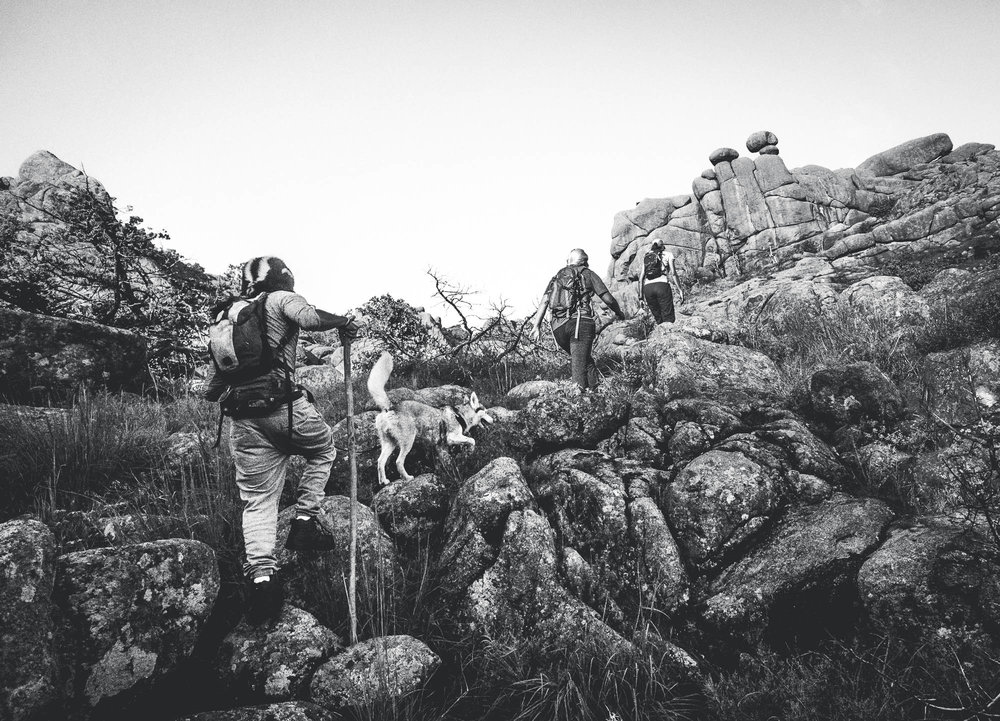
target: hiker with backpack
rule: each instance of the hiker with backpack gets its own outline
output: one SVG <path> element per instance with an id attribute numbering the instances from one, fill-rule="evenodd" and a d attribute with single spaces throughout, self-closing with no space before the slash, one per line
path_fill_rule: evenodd
<path id="1" fill-rule="evenodd" d="M 538 340 L 546 309 L 551 307 L 551 326 L 554 339 L 561 349 L 570 355 L 572 379 L 583 389 L 597 386 L 597 369 L 591 355 L 596 333 L 596 319 L 591 299 L 595 295 L 621 320 L 626 319 L 617 302 L 599 276 L 588 268 L 588 255 L 581 249 L 573 249 L 570 253 L 566 265 L 550 280 L 534 319 L 530 334 L 533 340 Z"/>
<path id="2" fill-rule="evenodd" d="M 646 302 L 657 324 L 675 321 L 674 301 L 670 283 L 671 277 L 677 287 L 678 302 L 683 303 L 684 296 L 676 270 L 674 253 L 665 250 L 662 241 L 654 240 L 644 257 L 639 280 L 639 297 Z"/>
<path id="3" fill-rule="evenodd" d="M 213 309 L 209 348 L 214 368 L 204 398 L 221 404 L 221 414 L 231 418 L 230 442 L 243 509 L 242 522 L 246 561 L 243 568 L 250 585 L 250 620 L 257 623 L 278 617 L 283 600 L 275 553 L 278 508 L 290 455 L 304 455 L 307 464 L 297 487 L 296 513 L 285 547 L 297 551 L 333 549 L 334 535 L 318 521 L 319 508 L 336 454 L 331 429 L 312 403 L 308 391 L 293 383 L 299 330 L 338 330 L 342 342 L 351 342 L 359 329 L 352 319 L 316 309 L 294 290 L 294 277 L 283 261 L 275 257 L 257 257 L 243 265 L 240 297 L 227 299 Z"/>

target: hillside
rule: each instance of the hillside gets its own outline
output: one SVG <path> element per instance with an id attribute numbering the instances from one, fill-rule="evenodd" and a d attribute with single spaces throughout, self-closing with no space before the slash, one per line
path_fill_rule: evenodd
<path id="1" fill-rule="evenodd" d="M 279 553 L 287 600 L 280 620 L 262 627 L 246 623 L 238 508 L 228 447 L 214 448 L 217 408 L 185 392 L 187 376 L 155 399 L 116 392 L 131 387 L 116 374 L 52 375 L 50 359 L 90 354 L 87 368 L 102 364 L 94 334 L 123 332 L 8 307 L 21 330 L 1 340 L 0 371 L 24 379 L 8 386 L 84 383 L 89 389 L 65 409 L 38 408 L 11 391 L 1 414 L 3 514 L 0 518 L 0 628 L 0 714 L 15 718 L 286 719 L 816 719 L 990 718 L 997 702 L 1000 649 L 1000 340 L 1000 265 L 1000 153 L 982 143 L 955 147 L 943 133 L 910 141 L 844 170 L 784 168 L 773 133 L 760 132 L 746 143 L 754 159 L 720 148 L 686 195 L 644 201 L 615 217 L 607 280 L 631 317 L 605 327 L 595 346 L 603 381 L 586 393 L 567 383 L 565 358 L 514 333 L 517 355 L 435 339 L 399 362 L 389 395 L 445 408 L 478 393 L 494 422 L 469 430 L 477 444 L 465 450 L 426 449 L 406 463 L 416 479 L 377 486 L 379 445 L 363 378 L 357 380 L 360 643 L 347 648 L 348 454 L 341 352 L 315 341 L 299 381 L 312 388 L 340 449 L 321 512 L 340 542 L 335 550 L 315 554 Z M 657 238 L 675 251 L 688 296 L 676 323 L 656 326 L 637 302 L 635 283 L 643 252 Z M 279 549 L 290 531 L 292 488 L 302 465 L 291 464 L 279 523 Z M 37 352 L 48 323 L 63 323 L 60 343 Z M 359 346 L 372 356 L 387 342 L 363 331 Z M 428 321 L 406 310 L 415 338 Z M 83 178 L 64 168 L 50 184 Z M 3 212 L 25 223 L 22 204 Z M 52 196 L 42 182 L 29 197 Z M 22 168 L 19 197 L 32 176 Z"/>

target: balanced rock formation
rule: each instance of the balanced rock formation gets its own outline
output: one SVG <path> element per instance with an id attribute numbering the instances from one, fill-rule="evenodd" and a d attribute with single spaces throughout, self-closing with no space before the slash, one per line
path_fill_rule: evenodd
<path id="1" fill-rule="evenodd" d="M 611 260 L 607 278 L 609 287 L 628 310 L 637 307 L 637 285 L 642 257 L 654 240 L 659 240 L 679 258 L 679 272 L 688 278 L 723 275 L 734 276 L 789 269 L 801 260 L 822 257 L 830 264 L 826 272 L 818 267 L 802 268 L 798 275 L 807 282 L 825 276 L 843 286 L 877 273 L 878 263 L 888 258 L 932 258 L 940 254 L 985 248 L 996 234 L 1000 205 L 1000 156 L 991 145 L 972 142 L 952 151 L 951 139 L 943 133 L 916 139 L 873 156 L 854 169 L 832 170 L 814 165 L 789 169 L 777 154 L 776 135 L 762 130 L 748 137 L 747 148 L 760 153 L 755 158 L 741 157 L 732 148 L 721 148 L 710 155 L 711 168 L 693 180 L 691 195 L 645 200 L 615 216 L 612 229 Z M 769 279 L 758 277 L 747 280 L 758 287 L 771 285 Z M 715 306 L 716 318 L 726 309 Z"/>

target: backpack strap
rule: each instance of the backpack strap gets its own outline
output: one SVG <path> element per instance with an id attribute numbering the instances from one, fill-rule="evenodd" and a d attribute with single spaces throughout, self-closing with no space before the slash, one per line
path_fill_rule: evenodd
<path id="1" fill-rule="evenodd" d="M 224 415 L 220 406 L 217 430 L 217 434 L 215 442 L 212 448 L 216 449 L 220 446 L 222 434 L 224 419 Z"/>
<path id="2" fill-rule="evenodd" d="M 212 448 L 218 448 L 221 442 L 222 433 L 224 418 L 223 405 L 231 393 L 233 388 L 230 386 L 220 395 L 219 400 L 220 406 L 216 440 Z"/>

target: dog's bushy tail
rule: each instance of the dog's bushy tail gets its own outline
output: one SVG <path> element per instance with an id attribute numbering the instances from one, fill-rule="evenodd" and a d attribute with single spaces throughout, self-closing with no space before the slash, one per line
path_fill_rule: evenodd
<path id="1" fill-rule="evenodd" d="M 383 352 L 373 367 L 368 377 L 367 386 L 370 396 L 378 408 L 384 411 L 390 410 L 392 405 L 385 389 L 393 368 L 393 359 L 389 353 Z"/>

